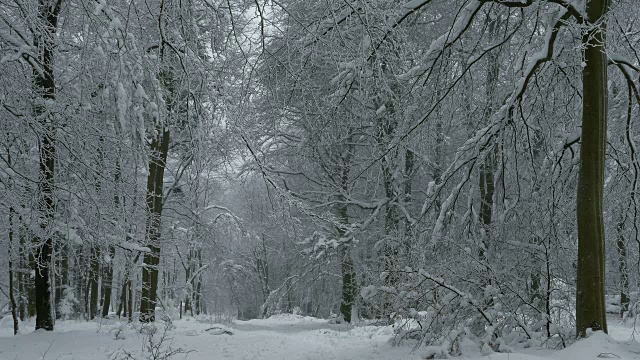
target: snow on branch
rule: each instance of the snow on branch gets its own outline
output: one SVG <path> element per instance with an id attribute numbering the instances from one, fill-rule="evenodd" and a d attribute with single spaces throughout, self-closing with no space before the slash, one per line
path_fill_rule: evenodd
<path id="1" fill-rule="evenodd" d="M 136 243 L 128 242 L 123 242 L 119 244 L 118 245 L 118 246 L 126 250 L 142 252 L 149 253 L 152 251 L 149 247 L 144 247 Z"/>
<path id="2" fill-rule="evenodd" d="M 438 277 L 433 276 L 422 269 L 418 272 L 424 278 L 433 282 L 439 286 L 448 290 L 463 298 L 477 310 L 487 322 L 489 326 L 493 326 L 493 322 L 490 315 L 486 312 L 480 304 L 473 298 L 471 294 L 466 293 L 458 289 L 454 286 L 448 283 L 443 279 Z"/>
<path id="3" fill-rule="evenodd" d="M 554 23 L 546 32 L 546 38 L 544 47 L 532 56 L 526 69 L 525 70 L 521 79 L 517 84 L 517 89 L 508 101 L 512 103 L 516 100 L 521 101 L 524 94 L 531 79 L 539 67 L 553 58 L 554 48 L 558 33 L 563 24 L 572 16 L 566 9 L 561 9 L 558 18 Z"/>
<path id="4" fill-rule="evenodd" d="M 370 213 L 363 220 L 349 224 L 343 224 L 335 219 L 325 219 L 325 221 L 331 221 L 332 225 L 337 228 L 341 228 L 344 232 L 340 238 L 334 238 L 328 239 L 324 234 L 316 232 L 299 244 L 302 245 L 313 243 L 311 248 L 306 249 L 306 253 L 315 256 L 315 258 L 320 258 L 330 249 L 336 249 L 340 246 L 346 245 L 352 242 L 356 236 L 364 231 L 372 223 L 377 219 L 381 210 L 389 203 L 393 200 L 389 198 L 385 198 L 378 201 Z"/>
<path id="5" fill-rule="evenodd" d="M 38 59 L 37 50 L 30 39 L 28 35 L 22 34 L 4 14 L 0 13 L 0 18 L 7 26 L 10 31 L 5 31 L 4 29 L 0 29 L 0 38 L 15 47 L 15 53 L 10 55 L 6 55 L 0 58 L 0 64 L 9 61 L 14 61 L 22 58 L 37 72 L 42 76 L 45 74 Z M 17 35 L 20 39 L 15 38 L 12 33 Z"/>
<path id="6" fill-rule="evenodd" d="M 205 270 L 209 268 L 209 264 L 205 264 L 195 271 L 192 276 L 188 279 L 187 284 L 191 284 L 196 278 L 198 276 Z"/>
<path id="7" fill-rule="evenodd" d="M 635 71 L 640 72 L 640 67 L 639 67 L 635 65 L 628 59 L 624 57 L 617 54 L 608 54 L 608 56 L 609 64 L 616 65 L 622 64 Z"/>
<path id="8" fill-rule="evenodd" d="M 421 8 L 431 2 L 433 0 L 410 0 L 400 6 L 400 10 L 398 16 L 393 20 L 387 23 L 389 28 L 368 57 L 371 58 L 375 52 L 386 40 L 394 29 L 401 23 L 410 15 L 416 12 Z"/>
<path id="9" fill-rule="evenodd" d="M 407 79 L 415 76 L 428 70 L 433 64 L 441 52 L 456 42 L 469 27 L 471 24 L 475 16 L 481 8 L 484 2 L 482 1 L 473 1 L 459 11 L 459 15 L 449 30 L 438 38 L 431 42 L 430 47 L 422 58 L 422 65 L 419 65 L 411 69 L 406 73 L 398 76 L 399 80 Z"/>
<path id="10" fill-rule="evenodd" d="M 620 56 L 614 55 L 609 55 L 608 58 L 609 65 L 614 65 L 619 68 L 627 83 L 631 90 L 632 90 L 638 104 L 640 104 L 640 91 L 634 82 L 633 71 L 640 72 L 640 68 L 632 64 L 632 62 Z"/>
<path id="11" fill-rule="evenodd" d="M 563 0 L 540 0 L 549 3 L 554 3 L 559 5 L 565 8 L 579 23 L 583 22 L 585 17 L 582 13 L 571 1 Z M 533 5 L 534 0 L 478 0 L 484 2 L 491 2 L 499 4 L 503 6 L 516 8 L 520 8 L 527 7 Z"/>
<path id="12" fill-rule="evenodd" d="M 316 31 L 314 33 L 313 31 L 302 39 L 303 46 L 306 47 L 310 46 L 314 44 L 318 41 L 324 36 L 330 32 L 339 25 L 343 23 L 355 13 L 357 9 L 350 7 L 348 7 L 341 12 L 337 17 L 330 17 L 325 19 L 319 23 L 316 27 Z"/>
<path id="13" fill-rule="evenodd" d="M 566 8 L 561 8 L 557 16 L 557 20 L 547 29 L 545 43 L 540 51 L 531 56 L 521 78 L 516 84 L 515 89 L 492 118 L 491 124 L 477 131 L 475 135 L 464 143 L 457 151 L 454 161 L 441 176 L 441 182 L 431 190 L 440 191 L 452 176 L 466 165 L 471 164 L 471 168 L 450 194 L 442 205 L 437 221 L 432 233 L 432 243 L 439 239 L 444 228 L 444 219 L 463 187 L 467 182 L 476 159 L 480 157 L 483 151 L 487 151 L 489 142 L 503 129 L 505 123 L 510 117 L 510 113 L 517 102 L 522 100 L 530 81 L 541 66 L 553 58 L 555 42 L 560 29 L 572 15 Z M 430 195 L 425 201 L 422 210 L 422 215 L 427 212 Z"/>

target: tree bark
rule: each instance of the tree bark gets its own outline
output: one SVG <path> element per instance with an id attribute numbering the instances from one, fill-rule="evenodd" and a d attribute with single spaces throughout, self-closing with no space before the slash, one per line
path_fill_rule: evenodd
<path id="1" fill-rule="evenodd" d="M 22 322 L 27 318 L 27 303 L 28 299 L 27 288 L 27 282 L 28 276 L 25 276 L 25 271 L 28 271 L 28 264 L 26 247 L 25 232 L 22 216 L 19 216 L 19 225 L 18 229 L 19 233 L 19 248 L 18 252 L 19 270 L 17 274 L 17 280 L 19 299 L 18 303 L 19 309 L 19 317 Z"/>
<path id="2" fill-rule="evenodd" d="M 117 309 L 116 313 L 119 318 L 122 315 L 126 316 L 126 299 L 127 285 L 126 287 L 127 281 L 127 276 L 126 271 L 123 275 L 123 281 L 121 289 L 120 298 Z"/>
<path id="3" fill-rule="evenodd" d="M 96 317 L 98 310 L 98 295 L 100 254 L 100 249 L 95 245 L 93 245 L 91 251 L 91 257 L 89 283 L 89 289 L 90 293 L 89 300 L 89 319 L 93 319 Z"/>
<path id="4" fill-rule="evenodd" d="M 270 293 L 269 280 L 269 274 L 268 259 L 266 245 L 265 236 L 262 232 L 262 249 L 258 250 L 258 249 L 255 250 L 256 266 L 261 283 L 262 287 L 263 303 L 266 303 L 268 297 Z"/>
<path id="5" fill-rule="evenodd" d="M 103 279 L 102 283 L 103 287 L 103 304 L 102 311 L 101 315 L 103 318 L 108 316 L 111 303 L 112 288 L 113 276 L 113 268 L 112 264 L 115 253 L 115 249 L 111 244 L 108 248 L 108 252 L 109 262 L 105 261 L 105 265 L 103 269 Z"/>
<path id="6" fill-rule="evenodd" d="M 126 284 L 127 290 L 127 314 L 128 322 L 132 322 L 133 320 L 133 292 L 132 281 L 129 277 Z"/>
<path id="7" fill-rule="evenodd" d="M 479 180 L 480 196 L 480 211 L 479 215 L 482 228 L 481 241 L 479 255 L 480 259 L 486 260 L 486 252 L 489 248 L 493 230 L 492 228 L 493 206 L 495 187 L 495 183 L 494 174 L 496 166 L 496 155 L 497 147 L 494 145 L 489 145 L 490 149 L 487 153 L 483 163 L 480 168 Z M 500 67 L 499 60 L 499 55 L 497 49 L 490 52 L 487 56 L 486 93 L 486 107 L 483 116 L 482 125 L 487 126 L 493 114 L 496 101 L 496 94 Z M 488 31 L 493 38 L 498 34 L 499 21 L 499 17 L 488 19 Z"/>
<path id="8" fill-rule="evenodd" d="M 618 233 L 616 245 L 618 254 L 620 279 L 620 316 L 624 318 L 624 314 L 628 311 L 630 302 L 629 293 L 629 279 L 627 261 L 627 257 L 626 242 L 624 236 L 624 221 L 619 221 L 617 228 Z"/>
<path id="9" fill-rule="evenodd" d="M 187 311 L 190 311 L 193 317 L 193 308 L 192 310 L 191 300 L 193 296 L 193 282 L 191 278 L 192 271 L 194 271 L 193 267 L 193 250 L 190 245 L 189 251 L 187 257 L 187 264 L 185 267 L 185 278 L 186 284 L 189 288 L 188 287 L 188 292 L 185 296 L 184 303 L 184 314 L 186 315 Z"/>
<path id="10" fill-rule="evenodd" d="M 9 294 L 11 306 L 11 311 L 13 322 L 13 327 L 14 335 L 18 334 L 19 328 L 17 306 L 14 293 L 15 292 L 13 264 L 13 241 L 14 233 L 13 228 L 14 208 L 10 206 L 9 211 L 9 243 L 8 247 L 9 271 Z M 9 163 L 11 161 L 9 156 Z"/>
<path id="11" fill-rule="evenodd" d="M 168 153 L 170 137 L 170 133 L 168 128 L 157 129 L 160 135 L 154 136 L 151 145 L 151 158 L 149 164 L 149 170 L 147 184 L 147 245 L 151 251 L 146 253 L 143 259 L 142 282 L 142 289 L 140 307 L 140 322 L 153 322 L 155 319 L 155 307 L 157 299 L 158 269 L 160 250 L 159 242 L 160 238 L 161 217 L 163 204 L 163 195 L 164 173 Z"/>
<path id="12" fill-rule="evenodd" d="M 27 288 L 27 317 L 32 317 L 36 316 L 37 312 L 36 307 L 36 294 L 35 275 L 36 263 L 34 251 L 33 249 L 29 249 L 28 258 L 29 268 L 31 269 L 31 273 L 29 274 Z"/>
<path id="13" fill-rule="evenodd" d="M 338 253 L 340 265 L 342 281 L 342 295 L 340 308 L 340 312 L 346 322 L 351 322 L 352 310 L 355 305 L 355 275 L 354 265 L 351 256 L 351 244 L 341 244 Z M 338 160 L 338 176 L 340 189 L 344 195 L 348 193 L 349 174 L 351 169 L 351 164 L 354 152 L 354 148 L 352 144 L 352 134 L 347 139 L 348 145 L 346 146 L 345 151 Z M 348 206 L 345 197 L 341 195 L 342 204 L 337 205 L 336 212 L 336 216 L 339 223 L 345 226 L 349 224 Z M 345 230 L 341 227 L 337 227 L 337 233 L 340 239 L 345 235 Z"/>
<path id="14" fill-rule="evenodd" d="M 55 296 L 55 303 L 58 307 L 63 298 L 64 294 L 64 290 L 68 287 L 69 271 L 69 265 L 68 246 L 61 242 L 57 242 L 55 247 L 56 259 L 56 266 L 58 270 L 59 275 L 56 279 Z M 56 319 L 60 318 L 61 314 L 56 314 Z"/>
<path id="15" fill-rule="evenodd" d="M 55 85 L 53 65 L 53 59 L 55 36 L 62 0 L 52 1 L 40 0 L 38 5 L 39 17 L 43 24 L 42 28 L 34 37 L 34 47 L 39 50 L 40 69 L 33 68 L 34 89 L 40 101 L 34 106 L 34 115 L 41 123 L 46 132 L 40 138 L 39 193 L 38 209 L 40 217 L 40 234 L 36 234 L 33 239 L 35 251 L 34 262 L 35 280 L 35 298 L 36 322 L 35 329 L 53 330 L 54 320 L 52 315 L 50 273 L 53 242 L 52 237 L 48 234 L 50 226 L 54 219 L 55 205 L 53 193 L 54 187 L 54 176 L 56 152 L 55 139 L 56 128 L 53 116 L 48 108 L 49 104 L 55 101 Z"/>
<path id="16" fill-rule="evenodd" d="M 384 271 L 386 275 L 384 278 L 384 285 L 390 288 L 397 286 L 399 278 L 397 269 L 398 265 L 399 243 L 399 224 L 398 207 L 391 201 L 385 206 L 384 227 L 384 234 L 386 239 L 384 245 L 383 254 Z M 393 102 L 389 101 L 386 106 L 388 115 L 379 117 L 378 116 L 377 143 L 380 153 L 385 154 L 391 141 L 392 136 L 394 136 L 397 125 L 395 118 Z M 393 160 L 397 155 L 397 151 L 392 151 L 381 157 L 380 161 L 385 195 L 389 199 L 396 199 L 397 193 L 393 174 L 395 170 L 393 164 Z M 383 315 L 390 315 L 393 311 L 393 300 L 391 294 L 385 294 L 383 304 Z"/>
<path id="17" fill-rule="evenodd" d="M 351 253 L 351 249 L 350 245 L 342 245 L 338 250 L 342 279 L 342 298 L 340 308 L 340 312 L 346 322 L 351 322 L 352 311 L 355 301 L 355 276 L 354 265 L 350 253 Z M 348 222 L 348 210 L 346 204 L 339 209 L 338 218 L 342 223 L 347 224 Z M 338 233 L 341 238 L 344 234 L 344 230 L 338 228 Z"/>
<path id="18" fill-rule="evenodd" d="M 543 298 L 541 276 L 542 269 L 541 271 L 542 264 L 535 255 L 532 259 L 533 264 L 530 276 L 531 285 L 530 292 L 530 298 L 532 303 L 536 306 L 535 302 Z M 532 159 L 535 166 L 541 166 L 540 162 L 541 162 L 543 142 L 543 136 L 540 129 L 535 129 L 534 131 L 532 149 Z M 542 245 L 542 238 L 536 234 L 534 234 L 529 242 L 538 246 Z M 540 191 L 541 183 L 541 179 L 536 179 L 532 190 L 534 195 Z M 549 260 L 548 256 L 545 256 L 547 268 L 549 267 Z M 546 275 L 549 277 L 552 275 L 548 274 Z M 550 301 L 546 298 L 546 302 Z"/>
<path id="19" fill-rule="evenodd" d="M 202 310 L 202 298 L 201 294 L 202 288 L 202 281 L 201 270 L 203 266 L 202 257 L 202 250 L 198 248 L 197 252 L 198 266 L 198 274 L 195 279 L 197 283 L 195 289 L 195 304 L 196 314 L 199 315 Z"/>
<path id="20" fill-rule="evenodd" d="M 587 5 L 588 28 L 583 37 L 583 43 L 585 63 L 583 70 L 583 97 L 582 130 L 580 156 L 580 169 L 577 196 L 578 252 L 576 301 L 576 332 L 578 337 L 585 337 L 588 329 L 607 331 L 604 294 L 605 246 L 603 208 L 604 173 L 607 119 L 607 59 L 605 51 L 606 25 L 601 22 L 609 8 L 610 0 L 588 0 Z"/>

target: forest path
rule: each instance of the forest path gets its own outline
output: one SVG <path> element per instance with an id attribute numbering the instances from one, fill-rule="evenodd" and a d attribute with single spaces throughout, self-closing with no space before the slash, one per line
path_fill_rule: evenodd
<path id="1" fill-rule="evenodd" d="M 259 359 L 263 360 L 282 359 L 300 360 L 305 359 L 313 360 L 354 359 L 421 359 L 417 354 L 411 354 L 411 347 L 393 347 L 388 343 L 389 335 L 388 331 L 375 327 L 360 327 L 352 328 L 347 325 L 330 324 L 325 320 L 306 317 L 283 316 L 263 320 L 237 321 L 228 327 L 235 335 L 219 335 L 210 340 L 212 359 Z"/>
<path id="2" fill-rule="evenodd" d="M 409 360 L 423 359 L 426 351 L 424 347 L 413 353 L 410 346 L 392 347 L 388 341 L 392 331 L 390 327 L 335 325 L 321 319 L 291 315 L 282 315 L 266 319 L 239 321 L 226 325 L 199 322 L 192 318 L 174 321 L 167 337 L 160 347 L 163 351 L 180 348 L 190 352 L 176 355 L 168 359 L 209 360 L 388 360 L 394 359 Z M 12 337 L 10 316 L 0 320 L 0 360 L 33 360 L 37 359 L 78 360 L 143 360 L 153 359 L 143 349 L 149 338 L 141 333 L 139 322 L 131 325 L 113 320 L 98 322 L 74 321 L 59 321 L 54 332 L 32 331 L 34 323 L 30 322 L 22 324 L 25 333 Z M 608 321 L 611 338 L 603 334 L 596 334 L 561 351 L 554 351 L 540 348 L 518 349 L 524 353 L 495 353 L 488 356 L 468 355 L 460 359 L 515 360 L 543 360 L 598 359 L 609 356 L 622 359 L 640 359 L 640 345 L 634 341 L 629 342 L 633 329 L 612 318 Z M 158 332 L 154 339 L 158 339 L 163 332 L 162 324 L 158 324 Z"/>
<path id="3" fill-rule="evenodd" d="M 330 324 L 325 320 L 308 317 L 285 315 L 260 320 L 236 321 L 232 324 L 224 325 L 199 322 L 191 318 L 173 321 L 174 328 L 169 331 L 167 340 L 162 344 L 162 349 L 183 349 L 191 352 L 175 355 L 169 359 L 210 360 L 331 360 L 420 359 L 420 355 L 411 353 L 412 348 L 407 346 L 393 347 L 387 342 L 392 329 L 371 326 L 351 327 L 347 325 Z M 11 336 L 10 318 L 0 321 L 0 360 L 20 359 L 97 360 L 107 359 L 112 360 L 128 359 L 126 353 L 131 353 L 134 359 L 150 359 L 142 349 L 148 338 L 139 332 L 139 323 L 134 326 L 112 320 L 101 322 L 59 321 L 54 332 L 33 331 L 32 322 L 21 324 L 26 332 L 15 337 Z M 157 339 L 162 332 L 162 325 L 158 325 L 159 331 Z M 225 330 L 234 334 L 224 334 Z"/>

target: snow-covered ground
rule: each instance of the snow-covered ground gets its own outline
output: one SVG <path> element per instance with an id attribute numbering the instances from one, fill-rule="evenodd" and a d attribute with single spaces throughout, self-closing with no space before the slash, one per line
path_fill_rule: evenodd
<path id="1" fill-rule="evenodd" d="M 410 346 L 392 347 L 388 342 L 391 332 L 390 327 L 360 326 L 351 329 L 348 325 L 329 324 L 326 320 L 292 315 L 282 315 L 262 320 L 236 321 L 232 324 L 222 325 L 196 321 L 190 318 L 173 322 L 174 327 L 167 333 L 167 337 L 157 349 L 161 352 L 183 349 L 169 359 L 258 359 L 262 360 L 349 359 L 423 359 L 421 350 L 413 352 Z M 132 326 L 113 321 L 101 322 L 58 321 L 55 332 L 32 332 L 33 323 L 22 324 L 27 333 L 12 337 L 10 317 L 0 320 L 0 360 L 21 359 L 29 360 L 40 359 L 80 360 L 123 359 L 149 359 L 146 349 L 148 337 Z M 640 345 L 631 339 L 632 329 L 612 321 L 610 325 L 611 337 L 599 332 L 563 350 L 530 349 L 525 353 L 496 353 L 486 356 L 464 356 L 467 359 L 516 360 L 579 360 L 608 358 L 623 359 L 640 359 Z M 159 325 L 154 340 L 161 337 L 164 327 Z"/>
<path id="2" fill-rule="evenodd" d="M 210 324 L 196 321 L 192 318 L 174 321 L 175 328 L 168 332 L 169 339 L 162 344 L 164 350 L 181 348 L 191 353 L 176 355 L 170 359 L 258 359 L 262 360 L 291 359 L 419 359 L 419 355 L 412 355 L 409 347 L 393 347 L 388 344 L 390 329 L 368 326 L 351 329 L 346 325 L 329 324 L 326 320 L 292 315 L 286 315 L 262 320 L 238 321 L 228 325 Z M 148 338 L 130 326 L 112 321 L 101 324 L 96 322 L 58 321 L 54 332 L 33 332 L 12 337 L 10 318 L 4 318 L 0 328 L 0 360 L 19 359 L 31 360 L 36 359 L 88 359 L 93 360 L 126 358 L 125 351 L 133 354 L 136 359 L 146 359 L 141 351 Z M 164 327 L 159 324 L 156 339 L 162 334 Z M 33 324 L 24 324 L 29 329 L 33 329 Z"/>

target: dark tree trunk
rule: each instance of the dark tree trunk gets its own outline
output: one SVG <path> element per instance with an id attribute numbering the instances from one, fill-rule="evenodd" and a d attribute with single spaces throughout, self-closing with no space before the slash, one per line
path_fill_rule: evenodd
<path id="1" fill-rule="evenodd" d="M 493 205 L 495 189 L 495 181 L 494 176 L 496 165 L 496 153 L 497 149 L 495 145 L 489 145 L 490 147 L 480 168 L 479 180 L 480 196 L 480 211 L 479 215 L 482 227 L 481 241 L 479 253 L 480 259 L 486 260 L 486 252 L 490 245 L 492 230 Z M 482 124 L 484 126 L 488 125 L 494 110 L 499 73 L 499 53 L 495 50 L 487 54 L 486 97 L 486 107 L 483 115 Z M 499 18 L 488 19 L 488 32 L 493 36 L 497 36 L 499 23 Z"/>
<path id="2" fill-rule="evenodd" d="M 129 279 L 126 284 L 127 290 L 127 312 L 128 322 L 134 321 L 133 320 L 133 292 L 132 281 L 133 280 Z"/>
<path id="3" fill-rule="evenodd" d="M 15 336 L 19 330 L 18 315 L 17 306 L 14 293 L 15 291 L 14 279 L 13 258 L 13 241 L 14 233 L 13 226 L 14 212 L 14 208 L 10 206 L 9 211 L 9 241 L 8 250 L 9 280 L 9 294 L 11 306 L 11 311 L 13 322 L 13 331 Z M 11 161 L 11 159 L 9 155 L 9 165 Z"/>
<path id="4" fill-rule="evenodd" d="M 530 292 L 530 298 L 535 307 L 537 301 L 543 298 L 541 286 L 542 286 L 541 279 L 541 263 L 535 256 L 532 259 L 533 264 L 530 276 L 531 285 Z M 542 153 L 543 141 L 543 136 L 540 129 L 536 129 L 534 132 L 534 138 L 532 151 L 533 163 L 537 166 L 541 166 L 540 162 Z M 541 238 L 534 234 L 530 241 L 533 244 L 539 246 L 543 244 Z M 541 179 L 536 179 L 533 188 L 534 195 L 540 191 Z M 547 267 L 549 267 L 549 258 L 545 257 L 547 263 Z M 549 277 L 552 275 L 548 274 L 546 275 Z"/>
<path id="5" fill-rule="evenodd" d="M 126 271 L 124 275 L 123 273 L 123 281 L 120 294 L 120 299 L 118 305 L 118 307 L 116 313 L 119 318 L 122 315 L 126 316 L 126 296 L 127 286 L 126 288 L 127 280 L 127 276 Z"/>
<path id="6" fill-rule="evenodd" d="M 108 316 L 111 303 L 112 290 L 113 274 L 113 268 L 112 264 L 115 253 L 115 248 L 112 246 L 108 246 L 108 253 L 109 261 L 105 263 L 103 270 L 103 277 L 102 281 L 103 289 L 103 303 L 102 311 L 101 315 L 103 318 Z"/>
<path id="7" fill-rule="evenodd" d="M 21 321 L 25 321 L 27 314 L 27 301 L 28 299 L 26 291 L 27 291 L 26 280 L 28 277 L 24 276 L 24 272 L 28 270 L 28 263 L 25 246 L 26 241 L 25 240 L 24 226 L 23 225 L 22 218 L 20 215 L 19 220 L 19 270 L 17 274 L 18 289 L 19 299 L 19 317 Z"/>
<path id="8" fill-rule="evenodd" d="M 402 202 L 408 212 L 412 202 L 412 193 L 413 189 L 412 185 L 416 162 L 416 155 L 411 149 L 406 148 L 404 152 L 405 153 L 404 166 L 404 182 L 403 197 L 397 201 Z M 412 243 L 408 240 L 410 237 L 409 232 L 411 227 L 411 223 L 409 218 L 405 216 L 403 223 L 403 240 L 403 247 L 405 262 L 411 262 L 412 260 L 411 253 L 412 255 Z"/>
<path id="9" fill-rule="evenodd" d="M 98 310 L 98 303 L 99 295 L 98 297 L 100 262 L 100 249 L 94 245 L 91 250 L 91 258 L 89 282 L 90 286 L 89 287 L 90 294 L 89 301 L 89 319 L 93 319 L 97 316 Z"/>
<path id="10" fill-rule="evenodd" d="M 355 304 L 355 276 L 354 265 L 350 253 L 351 248 L 347 246 L 341 247 L 339 252 L 342 278 L 342 299 L 340 307 L 340 311 L 343 317 L 346 322 L 351 322 L 353 308 Z"/>
<path id="11" fill-rule="evenodd" d="M 202 298 L 201 294 L 202 288 L 202 270 L 203 266 L 202 255 L 202 249 L 197 249 L 198 269 L 198 274 L 196 277 L 197 284 L 196 287 L 196 296 L 195 300 L 196 310 L 196 314 L 201 314 L 202 310 Z"/>
<path id="12" fill-rule="evenodd" d="M 163 203 L 163 194 L 164 174 L 168 153 L 170 137 L 170 133 L 168 128 L 158 129 L 158 133 L 163 135 L 154 136 L 151 145 L 151 158 L 149 164 L 149 171 L 147 185 L 147 245 L 151 251 L 144 254 L 142 276 L 142 290 L 140 306 L 140 322 L 153 322 L 155 319 L 155 307 L 157 299 L 158 269 L 160 250 L 160 238 L 161 218 Z"/>
<path id="13" fill-rule="evenodd" d="M 255 251 L 256 267 L 259 279 L 260 279 L 263 299 L 263 304 L 266 304 L 266 302 L 270 293 L 269 278 L 269 272 L 267 251 L 266 248 L 265 235 L 263 232 L 262 237 L 262 249 L 256 249 Z M 264 306 L 263 308 L 265 312 L 268 307 Z M 264 312 L 262 315 L 265 316 Z"/>
<path id="14" fill-rule="evenodd" d="M 607 58 L 605 50 L 606 36 L 606 23 L 600 23 L 609 9 L 610 0 L 588 0 L 587 5 L 588 29 L 583 37 L 584 58 L 586 64 L 583 69 L 583 96 L 582 129 L 580 156 L 580 168 L 577 198 L 578 254 L 576 301 L 576 331 L 578 337 L 585 337 L 588 329 L 607 331 L 604 294 L 605 266 L 605 245 L 603 211 L 603 199 L 607 118 Z"/>
<path id="15" fill-rule="evenodd" d="M 62 300 L 64 295 L 64 291 L 68 286 L 69 257 L 67 253 L 68 249 L 68 246 L 66 246 L 61 242 L 56 242 L 56 263 L 57 273 L 60 275 L 56 277 L 55 299 L 55 303 L 58 307 Z M 56 314 L 56 319 L 60 318 L 61 314 Z"/>
<path id="16" fill-rule="evenodd" d="M 385 276 L 384 279 L 384 285 L 390 288 L 395 287 L 399 280 L 397 268 L 399 249 L 398 243 L 399 237 L 399 224 L 398 207 L 392 202 L 396 200 L 397 193 L 393 176 L 394 170 L 393 161 L 398 153 L 395 151 L 388 152 L 388 148 L 395 131 L 397 124 L 394 118 L 394 109 L 392 101 L 387 104 L 387 115 L 383 115 L 378 118 L 377 143 L 380 153 L 385 155 L 380 160 L 384 188 L 386 197 L 391 200 L 386 204 L 384 219 L 384 231 L 385 241 L 382 256 Z M 383 315 L 388 315 L 392 313 L 393 309 L 391 294 L 384 294 Z"/>
<path id="17" fill-rule="evenodd" d="M 625 313 L 628 311 L 630 302 L 629 293 L 629 278 L 627 260 L 627 251 L 626 240 L 624 236 L 624 222 L 625 216 L 622 214 L 617 226 L 617 233 L 616 248 L 618 256 L 618 267 L 620 279 L 620 315 L 623 319 Z"/>
<path id="18" fill-rule="evenodd" d="M 193 283 L 191 279 L 191 275 L 193 270 L 193 251 L 191 247 L 190 248 L 187 256 L 187 264 L 185 267 L 185 278 L 186 284 L 190 287 L 188 292 L 185 297 L 184 302 L 184 313 L 185 315 L 189 310 L 193 316 L 193 311 L 191 303 L 191 300 L 193 296 Z"/>
<path id="19" fill-rule="evenodd" d="M 47 107 L 47 103 L 55 101 L 55 85 L 53 65 L 53 57 L 55 36 L 62 0 L 53 1 L 39 0 L 39 19 L 42 23 L 41 31 L 34 35 L 34 47 L 39 50 L 40 69 L 33 69 L 34 89 L 41 101 L 34 105 L 34 115 L 41 123 L 45 132 L 40 139 L 39 194 L 38 209 L 40 217 L 40 233 L 33 237 L 35 251 L 34 262 L 35 280 L 35 289 L 36 329 L 54 330 L 54 319 L 52 315 L 50 274 L 53 240 L 49 233 L 49 228 L 54 218 L 55 210 L 54 193 L 54 175 L 56 154 L 55 137 L 56 129 L 55 120 Z"/>
<path id="20" fill-rule="evenodd" d="M 341 245 L 338 251 L 338 260 L 340 264 L 340 268 L 342 280 L 342 295 L 340 307 L 340 312 L 343 318 L 347 322 L 351 322 L 352 315 L 352 311 L 355 306 L 355 279 L 356 277 L 352 259 L 350 255 L 351 247 L 351 243 Z M 346 195 L 349 191 L 349 176 L 351 169 L 351 164 L 354 153 L 354 148 L 352 144 L 352 134 L 347 139 L 348 145 L 345 147 L 345 151 L 338 160 L 338 175 L 340 190 Z M 342 225 L 336 228 L 339 239 L 345 235 L 345 228 L 349 223 L 348 205 L 346 204 L 344 196 L 339 196 L 343 203 L 338 205 L 336 209 L 336 215 L 338 222 Z"/>
<path id="21" fill-rule="evenodd" d="M 36 264 L 35 255 L 33 249 L 30 249 L 28 256 L 29 267 L 31 270 L 32 274 L 30 274 L 27 287 L 27 317 L 33 317 L 37 315 L 36 306 L 36 298 L 35 275 Z"/>

